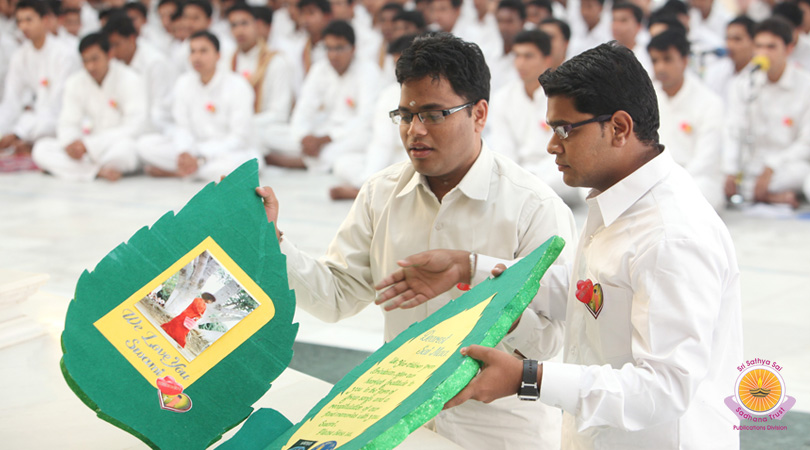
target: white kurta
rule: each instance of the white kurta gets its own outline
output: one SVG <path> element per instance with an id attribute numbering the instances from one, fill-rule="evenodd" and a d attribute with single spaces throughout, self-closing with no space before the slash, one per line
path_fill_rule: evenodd
<path id="1" fill-rule="evenodd" d="M 353 315 L 374 302 L 376 295 L 373 286 L 398 267 L 396 261 L 421 251 L 444 248 L 491 253 L 510 259 L 526 255 L 555 234 L 564 238 L 567 246 L 555 265 L 570 261 L 574 243 L 574 224 L 571 212 L 549 188 L 536 178 L 503 156 L 492 152 L 484 144 L 481 154 L 460 183 L 439 202 L 429 188 L 426 179 L 415 171 L 409 161 L 394 165 L 375 175 L 363 187 L 324 257 L 317 260 L 299 251 L 285 238 L 280 247 L 287 257 L 290 285 L 296 292 L 297 305 L 323 320 L 332 322 Z M 486 405 L 474 401 L 441 413 L 436 417 L 437 431 L 467 449 L 518 449 L 559 448 L 559 430 L 552 424 L 560 418 L 559 412 L 545 408 L 538 403 L 522 402 L 512 397 Z M 524 314 L 515 332 L 534 339 L 514 340 L 508 335 L 498 347 L 510 352 L 516 349 L 530 357 L 545 360 L 557 354 L 562 331 L 558 323 L 529 312 Z M 462 292 L 453 289 L 413 309 L 385 311 L 385 340 L 389 341 L 416 322 L 425 319 Z"/>
<path id="2" fill-rule="evenodd" d="M 536 90 L 531 98 L 527 95 L 522 81 L 518 79 L 495 93 L 492 100 L 487 126 L 491 131 L 488 141 L 494 150 L 505 155 L 538 177 L 549 186 L 569 204 L 581 203 L 585 195 L 583 189 L 571 187 L 565 184 L 555 162 L 555 157 L 547 152 L 547 147 L 553 132 L 546 122 L 547 99 L 541 86 Z"/>
<path id="3" fill-rule="evenodd" d="M 200 168 L 191 178 L 207 180 L 217 180 L 248 160 L 259 157 L 258 152 L 248 146 L 254 98 L 253 90 L 244 78 L 230 71 L 218 68 L 214 76 L 207 84 L 202 84 L 198 72 L 189 72 L 180 76 L 175 86 L 172 113 L 175 125 L 167 135 L 144 136 L 138 143 L 138 152 L 145 163 L 169 171 L 177 171 L 177 158 L 185 151 L 200 159 Z"/>
<path id="4" fill-rule="evenodd" d="M 151 128 L 158 131 L 165 131 L 172 120 L 170 111 L 173 93 L 173 88 L 177 78 L 177 73 L 164 55 L 150 45 L 143 45 L 139 43 L 130 63 L 130 67 L 139 73 L 145 80 L 148 92 Z"/>
<path id="5" fill-rule="evenodd" d="M 23 140 L 33 141 L 44 136 L 53 136 L 56 131 L 56 124 L 60 111 L 65 80 L 79 68 L 78 49 L 67 49 L 59 40 L 49 35 L 41 49 L 37 50 L 28 39 L 24 42 L 12 57 L 6 79 L 5 90 L 0 108 L 0 134 L 13 133 Z"/>
<path id="6" fill-rule="evenodd" d="M 392 110 L 397 109 L 401 94 L 401 86 L 394 82 L 381 91 L 376 104 L 371 126 L 371 137 L 364 153 L 353 153 L 342 158 L 334 164 L 334 174 L 343 181 L 353 186 L 359 187 L 374 174 L 393 164 L 408 160 L 408 156 L 401 139 L 398 126 L 393 123 L 387 114 Z"/>
<path id="7" fill-rule="evenodd" d="M 289 122 L 293 101 L 293 84 L 291 67 L 286 55 L 281 52 L 276 52 L 266 68 L 261 90 L 260 111 L 254 115 L 251 129 L 252 139 L 255 144 L 263 147 L 267 145 L 265 141 L 269 138 L 267 134 L 267 127 L 272 124 L 285 124 Z M 260 49 L 260 45 L 256 45 L 247 52 L 237 51 L 235 72 L 248 80 L 258 68 Z M 229 67 L 233 69 L 233 52 L 226 61 Z"/>
<path id="8" fill-rule="evenodd" d="M 271 149 L 297 154 L 301 152 L 300 142 L 307 134 L 320 137 L 329 136 L 332 142 L 324 146 L 318 158 L 305 157 L 305 162 L 310 169 L 318 171 L 327 171 L 332 169 L 334 164 L 345 155 L 364 152 L 370 136 L 372 118 L 379 88 L 379 69 L 374 63 L 355 58 L 344 74 L 340 76 L 327 60 L 313 65 L 304 83 L 301 94 L 294 108 L 289 126 L 275 128 L 268 132 L 268 139 Z"/>
<path id="9" fill-rule="evenodd" d="M 116 60 L 111 60 L 107 73 L 100 86 L 85 69 L 75 73 L 67 80 L 64 91 L 64 100 L 58 122 L 57 137 L 40 139 L 34 146 L 32 156 L 39 167 L 61 178 L 82 181 L 93 180 L 102 167 L 109 167 L 124 173 L 133 172 L 139 166 L 134 139 L 146 129 L 148 122 L 148 113 L 145 83 L 140 75 Z M 65 152 L 65 147 L 77 140 L 81 140 L 88 151 L 80 160 L 73 159 Z"/>
<path id="10" fill-rule="evenodd" d="M 745 102 L 751 95 L 750 76 L 740 77 L 731 88 L 725 128 L 728 132 L 724 144 L 724 169 L 726 174 L 736 174 L 739 169 L 739 157 L 742 152 L 744 178 L 742 188 L 744 197 L 751 198 L 756 179 L 767 166 L 774 170 L 770 188 L 773 193 L 789 190 L 798 192 L 810 172 L 810 74 L 789 63 L 780 79 L 775 83 L 769 82 L 764 72 L 755 73 L 754 91 L 758 93 L 749 110 Z M 752 137 L 752 149 L 742 147 L 741 142 L 749 133 Z"/>
<path id="11" fill-rule="evenodd" d="M 701 191 L 712 206 L 717 210 L 725 206 L 725 196 L 723 190 L 725 178 L 722 171 L 722 131 L 724 112 L 722 100 L 696 77 L 687 72 L 682 88 L 673 97 L 669 97 L 660 87 L 656 86 L 660 117 L 659 140 L 677 163 L 684 167 L 693 178 Z"/>
<path id="12" fill-rule="evenodd" d="M 739 271 L 732 241 L 726 226 L 703 197 L 688 174 L 664 152 L 601 194 L 593 191 L 587 200 L 589 211 L 574 264 L 565 271 L 553 266 L 541 281 L 541 291 L 528 308 L 551 317 L 566 317 L 565 363 L 544 362 L 540 401 L 563 409 L 563 449 L 739 449 L 739 433 L 732 428 L 740 423 L 722 400 L 733 393 L 738 364 L 743 354 Z M 597 316 L 576 298 L 578 280 L 590 280 L 602 288 L 602 306 Z M 487 273 L 494 261 L 479 257 L 478 274 Z"/>

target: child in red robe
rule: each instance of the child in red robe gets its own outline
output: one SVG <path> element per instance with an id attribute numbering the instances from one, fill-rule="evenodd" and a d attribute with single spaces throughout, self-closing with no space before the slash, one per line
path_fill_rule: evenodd
<path id="1" fill-rule="evenodd" d="M 208 304 L 214 303 L 216 300 L 212 294 L 205 292 L 199 297 L 195 298 L 189 306 L 178 315 L 168 322 L 161 325 L 165 332 L 175 340 L 179 344 L 181 348 L 185 348 L 187 336 L 191 328 L 193 328 L 195 323 L 205 312 Z"/>

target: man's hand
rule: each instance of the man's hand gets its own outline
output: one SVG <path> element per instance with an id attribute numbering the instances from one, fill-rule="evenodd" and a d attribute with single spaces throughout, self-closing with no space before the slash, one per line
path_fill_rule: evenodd
<path id="1" fill-rule="evenodd" d="M 754 200 L 758 202 L 769 202 L 769 187 L 773 173 L 773 169 L 766 167 L 762 174 L 758 177 L 755 185 L 754 194 Z"/>
<path id="2" fill-rule="evenodd" d="M 736 176 L 732 175 L 728 175 L 725 182 L 724 189 L 726 198 L 730 198 L 738 193 L 737 190 Z"/>
<path id="3" fill-rule="evenodd" d="M 195 173 L 199 168 L 197 159 L 188 152 L 184 152 L 179 155 L 177 160 L 178 166 L 177 172 L 179 176 L 183 177 L 188 176 Z"/>
<path id="4" fill-rule="evenodd" d="M 0 139 L 0 149 L 5 149 L 10 147 L 16 143 L 19 139 L 15 134 L 8 134 L 3 136 Z"/>
<path id="5" fill-rule="evenodd" d="M 87 151 L 85 146 L 81 140 L 75 140 L 65 148 L 66 153 L 72 158 L 78 160 L 82 158 Z"/>
<path id="6" fill-rule="evenodd" d="M 275 195 L 274 191 L 269 187 L 257 187 L 255 190 L 256 194 L 262 199 L 268 221 L 274 223 L 276 230 L 277 237 L 281 242 L 281 236 L 284 234 L 278 229 L 279 202 Z"/>
<path id="7" fill-rule="evenodd" d="M 312 135 L 308 135 L 302 139 L 301 146 L 302 144 L 302 151 L 304 155 L 312 157 L 318 157 L 320 153 L 323 146 L 331 142 L 331 138 L 327 136 L 323 137 L 317 137 Z"/>
<path id="8" fill-rule="evenodd" d="M 418 253 L 396 263 L 402 268 L 391 274 L 377 284 L 374 289 L 380 290 L 385 289 L 374 303 L 379 305 L 385 303 L 384 309 L 389 311 L 400 307 L 404 309 L 415 307 L 450 289 L 460 282 L 469 283 L 471 271 L 469 258 L 470 252 L 457 250 L 440 249 Z"/>
<path id="9" fill-rule="evenodd" d="M 504 352 L 491 348 L 474 345 L 461 349 L 462 355 L 472 357 L 482 363 L 482 369 L 471 381 L 467 386 L 445 404 L 444 409 L 448 409 L 459 405 L 471 399 L 489 403 L 497 399 L 517 394 L 521 384 L 523 371 L 523 362 Z"/>

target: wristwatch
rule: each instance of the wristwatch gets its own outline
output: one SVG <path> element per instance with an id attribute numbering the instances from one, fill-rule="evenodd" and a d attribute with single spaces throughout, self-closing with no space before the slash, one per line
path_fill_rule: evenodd
<path id="1" fill-rule="evenodd" d="M 537 381 L 538 363 L 536 360 L 528 359 L 523 360 L 523 374 L 520 388 L 518 391 L 518 399 L 526 401 L 537 401 L 540 395 Z"/>

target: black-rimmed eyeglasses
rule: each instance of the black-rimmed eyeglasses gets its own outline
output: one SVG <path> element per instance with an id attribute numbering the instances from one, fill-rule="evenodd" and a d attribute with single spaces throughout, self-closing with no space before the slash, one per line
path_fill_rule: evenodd
<path id="1" fill-rule="evenodd" d="M 586 120 L 572 124 L 560 125 L 551 127 L 555 134 L 562 140 L 567 138 L 571 130 L 578 127 L 591 123 L 599 123 L 607 121 L 612 118 L 612 114 L 607 115 L 602 115 Z"/>
<path id="2" fill-rule="evenodd" d="M 389 112 L 389 116 L 394 124 L 400 125 L 400 123 L 411 124 L 414 116 L 418 116 L 422 123 L 427 125 L 432 124 L 436 124 L 444 122 L 447 116 L 464 109 L 473 106 L 476 102 L 473 102 L 448 109 L 440 110 L 431 110 L 414 113 L 404 111 L 397 109 Z"/>

